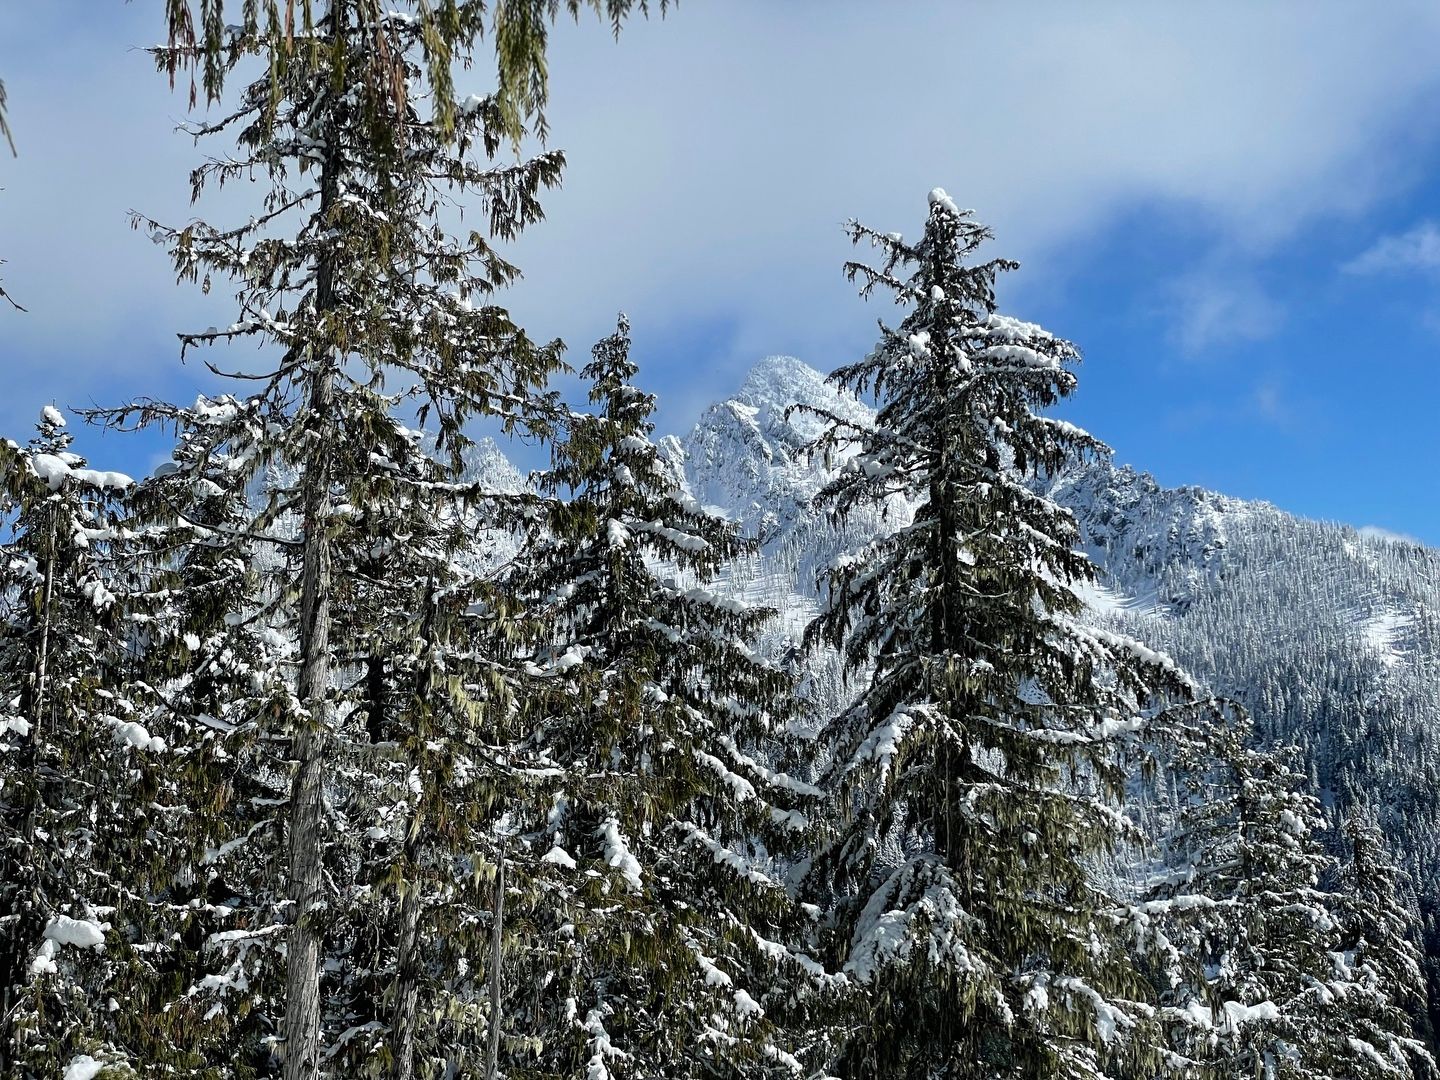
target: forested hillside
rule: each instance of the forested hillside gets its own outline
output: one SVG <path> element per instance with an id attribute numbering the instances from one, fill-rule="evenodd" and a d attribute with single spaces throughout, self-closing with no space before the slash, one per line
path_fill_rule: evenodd
<path id="1" fill-rule="evenodd" d="M 1132 469 L 1098 468 L 1063 478 L 1055 487 L 1057 497 L 1077 511 L 1089 549 L 1105 569 L 1106 589 L 1095 605 L 1108 621 L 1165 649 L 1220 693 L 1233 695 L 1252 709 L 1263 744 L 1298 746 L 1316 792 L 1332 812 L 1362 805 L 1374 811 L 1405 868 L 1424 923 L 1431 960 L 1432 1000 L 1440 984 L 1440 778 L 1440 621 L 1440 553 L 1411 542 L 1362 535 L 1349 526 L 1301 520 L 1267 505 L 1242 502 L 1198 489 L 1165 490 Z"/>

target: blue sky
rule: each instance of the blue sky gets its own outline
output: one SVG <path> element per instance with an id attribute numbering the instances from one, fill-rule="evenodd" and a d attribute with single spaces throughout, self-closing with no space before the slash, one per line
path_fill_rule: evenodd
<path id="1" fill-rule="evenodd" d="M 629 26 L 617 44 L 595 23 L 562 29 L 555 38 L 552 143 L 571 156 L 566 186 L 549 199 L 550 218 L 513 251 L 527 278 L 508 299 L 535 334 L 564 336 L 580 360 L 622 307 L 630 313 L 646 382 L 662 396 L 661 428 L 680 430 L 765 354 L 786 352 L 827 370 L 867 350 L 886 305 L 859 301 L 841 275 L 846 217 L 913 234 L 922 224 L 927 190 L 939 184 L 996 229 L 994 251 L 1023 261 L 1001 293 L 1005 308 L 1076 340 L 1087 355 L 1070 415 L 1166 484 L 1196 483 L 1312 516 L 1376 526 L 1440 543 L 1433 463 L 1440 458 L 1440 431 L 1432 421 L 1440 392 L 1440 98 L 1440 8 L 1429 2 L 1346 3 L 923 3 L 904 0 L 685 0 L 667 20 Z M 173 330 L 228 321 L 223 305 L 174 284 L 164 255 L 126 225 L 129 208 L 183 222 L 195 149 L 173 130 L 186 105 L 135 49 L 160 35 L 160 0 L 50 0 L 0 9 L 0 75 L 7 83 L 21 158 L 0 160 L 0 275 L 30 314 L 0 313 L 0 431 L 23 439 L 39 406 L 195 393 L 204 372 L 178 366 Z M 102 466 L 147 469 L 157 446 L 81 435 Z M 249 211 L 242 190 L 201 208 L 219 222 Z"/>

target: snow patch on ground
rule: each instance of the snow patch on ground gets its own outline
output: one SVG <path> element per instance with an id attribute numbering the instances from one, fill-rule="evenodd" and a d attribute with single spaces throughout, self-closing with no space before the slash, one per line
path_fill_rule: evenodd
<path id="1" fill-rule="evenodd" d="M 1405 632 L 1414 625 L 1414 616 L 1386 608 L 1372 615 L 1359 625 L 1362 639 L 1368 648 L 1373 651 L 1387 668 L 1394 668 L 1406 658 L 1407 652 L 1399 646 Z"/>
<path id="2" fill-rule="evenodd" d="M 1169 614 L 1169 610 L 1153 590 L 1137 595 L 1130 595 L 1112 586 L 1099 581 L 1073 583 L 1070 588 L 1089 610 L 1103 616 L 1130 615 L 1159 618 Z"/>
<path id="3" fill-rule="evenodd" d="M 106 1067 L 106 1063 L 97 1060 L 89 1055 L 81 1055 L 72 1059 L 68 1065 L 62 1080 L 93 1080 Z"/>

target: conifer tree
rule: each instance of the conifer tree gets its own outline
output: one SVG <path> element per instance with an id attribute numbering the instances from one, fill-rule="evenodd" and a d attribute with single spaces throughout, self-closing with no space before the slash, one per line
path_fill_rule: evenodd
<path id="1" fill-rule="evenodd" d="M 795 946 L 797 914 L 777 860 L 809 827 L 801 806 L 814 790 L 772 769 L 761 749 L 783 736 L 792 694 L 789 678 L 753 651 L 755 636 L 773 614 L 712 593 L 714 576 L 748 547 L 734 526 L 707 513 L 686 494 L 650 439 L 655 398 L 634 386 L 628 327 L 623 315 L 615 333 L 597 345 L 585 370 L 595 415 L 576 415 L 539 487 L 551 500 L 511 578 L 543 634 L 532 662 L 558 682 L 564 707 L 547 706 L 533 736 L 559 770 L 548 802 L 530 807 L 520 835 L 532 838 L 553 883 L 552 899 L 535 914 L 543 934 L 534 963 L 555 968 L 532 1012 L 542 1044 L 531 1062 L 515 1061 L 508 1075 L 658 1080 L 664 1076 L 807 1076 L 770 1014 L 782 1013 L 824 973 Z"/>
<path id="2" fill-rule="evenodd" d="M 1319 844 L 1318 804 L 1300 791 L 1297 777 L 1282 763 L 1248 748 L 1249 720 L 1234 708 L 1175 757 L 1180 805 L 1162 857 L 1163 875 L 1153 883 L 1142 910 L 1157 918 L 1164 939 L 1175 949 L 1159 991 L 1172 1071 L 1179 1075 L 1272 1077 L 1293 1048 L 1285 1036 L 1286 1027 L 1295 1028 L 1302 1017 L 1300 996 L 1308 980 L 1323 968 L 1325 939 L 1332 925 L 1319 883 L 1326 862 Z"/>
<path id="3" fill-rule="evenodd" d="M 1435 1063 L 1417 1032 L 1415 1018 L 1424 1013 L 1425 991 L 1414 915 L 1407 905 L 1402 875 L 1387 853 L 1387 846 L 1372 810 L 1360 805 L 1347 814 L 1341 832 L 1346 850 L 1332 907 L 1338 928 L 1338 947 L 1332 947 L 1332 962 L 1344 983 L 1323 1019 L 1337 1073 L 1344 1073 L 1345 1062 L 1354 1061 L 1356 1075 L 1366 1077 L 1429 1077 L 1437 1075 Z"/>
<path id="4" fill-rule="evenodd" d="M 353 855 L 324 785 L 368 737 L 344 690 L 345 627 L 354 621 L 337 574 L 365 538 L 355 523 L 362 513 L 434 513 L 420 493 L 463 499 L 459 476 L 468 419 L 490 414 L 506 427 L 538 424 L 535 391 L 560 360 L 557 347 L 536 347 L 489 296 L 518 274 L 479 231 L 453 238 L 439 225 L 439 210 L 450 198 L 473 197 L 494 237 L 508 239 L 539 217 L 538 191 L 557 182 L 563 159 L 553 152 L 524 163 L 492 167 L 471 161 L 474 152 L 493 157 L 503 139 L 499 107 L 493 99 L 456 100 L 429 83 L 420 61 L 433 43 L 434 26 L 401 9 L 357 0 L 334 0 L 311 22 L 294 28 L 295 52 L 242 92 L 240 103 L 197 136 L 234 135 L 239 152 L 206 162 L 194 172 L 194 192 L 254 173 L 269 183 L 262 211 L 232 230 L 197 222 L 179 230 L 137 218 L 173 255 L 178 275 L 210 288 L 216 278 L 235 282 L 239 318 L 230 326 L 181 336 L 186 348 L 251 337 L 268 346 L 261 369 L 235 373 L 247 384 L 247 399 L 220 442 L 249 473 L 276 464 L 292 479 L 275 484 L 252 532 L 266 545 L 292 554 L 297 571 L 294 693 L 284 722 L 293 774 L 282 824 L 287 855 L 284 989 L 267 996 L 285 1008 L 274 1042 L 288 1080 L 307 1080 L 325 1074 L 350 1029 L 343 960 L 325 965 L 326 950 L 351 939 L 360 887 L 341 867 Z M 227 70 L 274 47 L 252 7 L 239 27 L 214 27 Z M 128 415 L 139 424 L 176 419 L 175 407 L 144 402 Z M 195 60 L 195 49 L 182 42 L 156 51 L 162 70 Z M 431 450 L 407 426 L 416 420 L 433 426 Z M 456 61 L 468 54 L 468 38 L 447 37 Z"/>
<path id="5" fill-rule="evenodd" d="M 122 539 L 115 545 L 116 590 L 130 626 L 130 662 L 123 676 L 142 723 L 169 748 L 145 777 L 160 813 L 151 823 L 145 851 L 133 867 L 145 882 L 146 909 L 134 915 L 155 942 L 129 1000 L 148 1018 L 138 1053 L 148 1066 L 171 1065 L 207 1077 L 266 1075 L 280 1006 L 265 973 L 280 960 L 278 926 L 283 926 L 283 821 L 290 771 L 283 749 L 294 707 L 289 675 L 294 645 L 283 628 L 292 612 L 280 574 L 266 575 L 265 552 L 252 504 L 245 444 L 235 433 L 259 421 L 252 403 L 203 396 L 188 408 L 152 407 L 179 430 L 172 458 L 131 490 Z"/>
<path id="6" fill-rule="evenodd" d="M 1320 808 L 1283 750 L 1264 752 L 1249 748 L 1249 718 L 1232 705 L 1230 722 L 1214 727 L 1179 759 L 1181 806 L 1163 860 L 1166 870 L 1140 909 L 1154 918 L 1174 954 L 1159 992 L 1173 1075 L 1223 1078 L 1250 1076 L 1279 1080 L 1424 1076 L 1428 1057 L 1396 1003 L 1415 990 L 1420 971 L 1412 950 L 1407 971 L 1403 918 L 1391 925 L 1401 933 L 1396 939 L 1357 918 L 1350 899 L 1321 890 L 1331 862 L 1324 850 Z M 1360 959 L 1367 933 L 1390 939 L 1385 962 L 1371 965 Z M 1362 856 L 1373 867 L 1374 854 Z"/>
<path id="7" fill-rule="evenodd" d="M 357 546 L 347 545 L 345 609 L 357 613 L 337 634 L 337 643 L 357 659 L 353 706 L 369 736 L 367 750 L 340 773 L 352 839 L 349 866 L 364 896 L 348 927 L 346 1030 L 367 1030 L 336 1056 L 337 1067 L 354 1075 L 419 1076 L 480 1073 L 507 1022 L 489 987 L 513 935 L 506 910 L 515 908 L 514 892 L 526 896 L 535 866 L 507 847 L 510 808 L 534 799 L 530 789 L 548 772 L 545 756 L 525 752 L 517 698 L 543 698 L 547 682 L 520 660 L 510 600 L 470 550 L 474 530 L 526 512 L 530 497 L 473 490 L 465 508 L 455 505 L 455 486 L 417 484 L 412 494 L 390 506 L 372 504 L 361 515 Z"/>
<path id="8" fill-rule="evenodd" d="M 75 1058 L 124 1061 L 136 1018 L 111 1008 L 108 1002 L 124 996 L 128 905 L 135 897 L 127 867 L 132 835 L 144 831 L 145 799 L 130 784 L 130 758 L 164 748 L 135 718 L 111 671 L 124 650 L 105 556 L 114 534 L 117 499 L 131 483 L 121 474 L 91 470 L 70 448 L 73 439 L 59 410 L 46 406 L 29 447 L 0 444 L 4 480 L 0 506 L 8 537 L 0 552 L 0 935 L 0 1076 L 13 1080 L 59 1075 Z"/>
<path id="9" fill-rule="evenodd" d="M 1124 748 L 1143 728 L 1156 695 L 1189 693 L 1188 682 L 1167 659 L 1130 640 L 1081 626 L 1075 586 L 1094 579 L 1070 514 L 1025 482 L 1103 447 L 1076 427 L 1036 413 L 1072 392 L 1077 349 L 1039 327 L 997 313 L 993 287 L 1010 261 L 970 262 L 988 232 L 937 188 L 918 243 L 852 223 L 851 237 L 881 248 L 881 265 L 847 264 L 863 295 L 886 290 L 909 312 L 866 359 L 834 372 L 832 381 L 879 402 L 874 428 L 862 431 L 835 416 L 817 448 L 843 464 L 816 501 L 838 518 L 902 498 L 916 507 L 913 521 L 824 573 L 825 606 L 805 635 L 812 646 L 833 645 L 861 683 L 856 701 L 830 724 L 825 740 L 838 827 L 815 861 L 811 881 L 823 902 L 833 902 L 837 959 L 864 993 L 838 1066 L 844 1077 L 1104 1076 L 1109 1061 L 1146 1060 L 1151 1052 L 1145 991 L 1090 863 L 1130 832 L 1114 805 L 1125 782 Z"/>

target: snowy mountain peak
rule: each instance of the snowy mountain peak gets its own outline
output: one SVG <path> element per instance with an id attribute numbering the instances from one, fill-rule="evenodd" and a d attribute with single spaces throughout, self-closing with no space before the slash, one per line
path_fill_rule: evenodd
<path id="1" fill-rule="evenodd" d="M 1072 467 L 1051 482 L 1048 493 L 1075 514 L 1088 552 L 1095 561 L 1115 573 L 1123 566 L 1149 577 L 1170 566 L 1184 564 L 1204 574 L 1214 570 L 1234 528 L 1243 528 L 1258 515 L 1279 515 L 1269 504 L 1244 502 L 1196 487 L 1164 488 L 1151 476 L 1127 466 L 1117 467 L 1107 460 Z"/>
<path id="2" fill-rule="evenodd" d="M 867 420 L 874 414 L 856 398 L 825 380 L 825 374 L 792 356 L 768 356 L 751 368 L 734 399 L 756 408 L 782 414 L 791 405 L 801 405 L 836 413 L 846 419 Z"/>
<path id="3" fill-rule="evenodd" d="M 855 397 L 828 384 L 821 373 L 791 356 L 770 356 L 751 369 L 735 395 L 708 408 L 688 436 L 666 447 L 668 456 L 684 469 L 694 497 L 749 525 L 794 519 L 825 479 L 826 473 L 812 464 L 805 448 L 827 426 L 824 418 L 803 409 L 807 406 L 865 424 L 873 413 Z"/>
<path id="4" fill-rule="evenodd" d="M 762 360 L 749 371 L 732 401 L 760 410 L 755 419 L 762 425 L 784 422 L 785 410 L 794 405 L 824 410 L 858 423 L 867 423 L 874 412 L 852 395 L 828 382 L 824 374 L 794 357 L 775 355 Z M 791 414 L 788 425 L 807 440 L 817 434 L 823 424 L 802 410 Z"/>
<path id="5" fill-rule="evenodd" d="M 465 451 L 465 479 L 472 481 L 479 481 L 498 492 L 513 493 L 523 491 L 527 486 L 527 480 L 514 465 L 493 438 L 487 436 L 479 439 Z"/>

